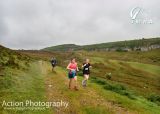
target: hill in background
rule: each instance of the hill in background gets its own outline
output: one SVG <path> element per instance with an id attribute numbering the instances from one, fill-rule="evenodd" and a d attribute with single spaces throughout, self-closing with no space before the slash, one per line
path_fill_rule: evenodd
<path id="1" fill-rule="evenodd" d="M 135 114 L 139 113 L 142 114 L 158 114 L 160 111 L 160 93 L 159 89 L 160 89 L 159 83 L 160 79 L 159 71 L 160 67 L 160 61 L 159 57 L 160 53 L 159 49 L 157 49 L 145 52 L 139 52 L 135 51 L 127 52 L 118 52 L 110 51 L 112 52 L 98 51 L 85 51 L 55 52 L 57 51 L 52 52 L 37 50 L 13 50 L 0 46 L 0 63 L 1 67 L 0 74 L 0 90 L 1 94 L 0 101 L 7 100 L 23 101 L 27 99 L 32 99 L 35 101 L 51 101 L 57 99 L 61 99 L 69 102 L 70 104 L 66 110 L 61 108 L 58 112 L 71 113 L 71 112 L 75 113 L 90 114 L 90 113 L 103 114 L 107 113 L 112 114 L 122 113 Z M 76 57 L 80 70 L 81 71 L 77 73 L 80 90 L 76 92 L 68 90 L 68 83 L 67 72 L 66 67 L 72 57 Z M 80 84 L 83 79 L 81 65 L 83 61 L 86 57 L 90 59 L 92 64 L 91 75 L 88 83 L 87 88 L 84 89 Z M 37 113 L 38 114 L 51 114 L 57 110 L 49 108 L 46 110 L 35 110 L 33 113 L 33 110 L 24 110 L 23 113 L 33 114 Z M 50 58 L 53 57 L 57 57 L 58 64 L 54 72 L 51 71 Z M 0 113 L 13 113 L 20 114 L 23 112 L 20 110 L 4 110 L 0 106 Z M 65 45 L 68 50 L 70 45 Z"/>
<path id="2" fill-rule="evenodd" d="M 28 64 L 28 63 L 30 59 L 30 57 L 26 55 L 20 53 L 10 49 L 2 46 L 0 44 L 0 51 L 1 49 L 0 54 L 0 69 L 7 66 L 13 66 L 19 68 L 21 66 L 23 65 L 21 64 Z"/>
<path id="3" fill-rule="evenodd" d="M 155 49 L 160 48 L 160 38 L 156 37 L 158 38 L 143 39 L 145 38 L 140 39 L 132 40 L 121 41 L 105 43 L 96 44 L 88 45 L 83 45 L 83 46 L 72 44 L 67 44 L 55 46 L 48 47 L 41 50 L 48 51 L 71 51 L 82 50 L 93 51 L 97 50 L 106 51 L 146 51 Z"/>

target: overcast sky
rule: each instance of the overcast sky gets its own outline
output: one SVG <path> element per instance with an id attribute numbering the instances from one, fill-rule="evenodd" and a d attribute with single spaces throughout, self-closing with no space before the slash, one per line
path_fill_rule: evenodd
<path id="1" fill-rule="evenodd" d="M 125 40 L 135 39 L 144 37 L 147 38 L 152 37 L 156 37 L 160 36 L 160 0 L 0 0 L 0 44 L 13 49 L 40 49 L 45 47 L 57 45 L 62 44 L 72 43 L 81 45 L 98 43 Z M 138 15 L 141 19 L 152 20 L 154 24 L 132 24 L 130 14 L 131 10 L 136 7 L 143 9 Z"/>

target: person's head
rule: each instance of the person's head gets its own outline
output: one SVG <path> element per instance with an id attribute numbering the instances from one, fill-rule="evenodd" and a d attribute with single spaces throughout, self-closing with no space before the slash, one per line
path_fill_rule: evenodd
<path id="1" fill-rule="evenodd" d="M 73 57 L 71 60 L 71 63 L 75 63 L 76 61 L 75 57 L 74 59 Z"/>
<path id="2" fill-rule="evenodd" d="M 85 62 L 88 63 L 89 63 L 89 59 L 86 59 Z"/>

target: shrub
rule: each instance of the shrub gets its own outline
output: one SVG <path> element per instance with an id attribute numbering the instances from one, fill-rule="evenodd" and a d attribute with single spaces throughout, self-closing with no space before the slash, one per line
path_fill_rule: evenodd
<path id="1" fill-rule="evenodd" d="M 111 73 L 107 73 L 106 72 L 105 77 L 110 80 L 112 76 L 112 74 Z"/>
<path id="2" fill-rule="evenodd" d="M 122 90 L 126 90 L 126 88 L 124 86 L 117 84 L 116 85 L 106 84 L 107 85 L 103 87 L 106 89 L 111 90 L 116 92 L 120 92 Z"/>
<path id="3" fill-rule="evenodd" d="M 92 78 L 94 82 L 95 82 L 100 85 L 105 85 L 106 83 L 106 81 L 102 79 L 96 78 L 97 77 L 93 78 Z"/>
<path id="4" fill-rule="evenodd" d="M 160 95 L 155 94 L 151 94 L 148 98 L 148 100 L 157 104 L 160 105 Z"/>
<path id="5" fill-rule="evenodd" d="M 134 93 L 132 93 L 126 89 L 123 85 L 118 84 L 114 85 L 108 84 L 104 86 L 104 89 L 109 90 L 110 90 L 119 94 L 122 95 L 126 96 L 131 99 L 135 99 L 134 95 L 132 94 Z"/>
<path id="6" fill-rule="evenodd" d="M 82 72 L 78 72 L 77 75 L 79 76 L 83 76 L 83 73 Z"/>
<path id="7" fill-rule="evenodd" d="M 128 89 L 124 86 L 119 84 L 112 84 L 103 79 L 94 77 L 92 77 L 92 81 L 100 85 L 104 85 L 103 86 L 104 89 L 112 91 L 118 93 L 118 94 L 126 96 L 131 99 L 135 99 L 135 97 L 133 93 L 131 91 L 127 90 Z"/>

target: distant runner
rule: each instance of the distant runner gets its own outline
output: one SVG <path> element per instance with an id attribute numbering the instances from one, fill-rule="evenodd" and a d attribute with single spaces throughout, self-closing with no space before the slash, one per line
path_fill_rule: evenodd
<path id="1" fill-rule="evenodd" d="M 82 64 L 84 78 L 82 81 L 82 86 L 85 87 L 87 86 L 87 80 L 89 79 L 90 71 L 90 67 L 92 67 L 90 63 L 89 64 L 89 59 L 86 59 L 84 64 L 83 62 L 83 66 Z"/>
<path id="2" fill-rule="evenodd" d="M 57 62 L 56 58 L 54 57 L 51 59 L 52 71 L 54 71 L 54 67 L 56 66 Z"/>
<path id="3" fill-rule="evenodd" d="M 74 89 L 77 90 L 78 90 L 77 85 L 77 79 L 76 72 L 79 71 L 75 58 L 72 58 L 70 63 L 68 64 L 67 68 L 69 71 L 68 75 L 69 81 L 69 89 L 71 89 L 71 85 L 73 80 L 75 81 Z"/>

